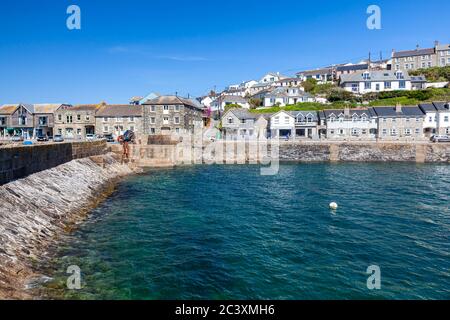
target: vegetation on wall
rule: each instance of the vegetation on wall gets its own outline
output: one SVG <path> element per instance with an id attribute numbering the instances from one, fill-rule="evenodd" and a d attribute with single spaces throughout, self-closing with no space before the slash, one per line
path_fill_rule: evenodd
<path id="1" fill-rule="evenodd" d="M 409 74 L 413 76 L 417 76 L 424 75 L 426 78 L 428 82 L 441 82 L 450 81 L 450 66 L 445 66 L 447 67 L 436 67 L 425 69 L 420 69 L 413 71 L 409 71 Z"/>

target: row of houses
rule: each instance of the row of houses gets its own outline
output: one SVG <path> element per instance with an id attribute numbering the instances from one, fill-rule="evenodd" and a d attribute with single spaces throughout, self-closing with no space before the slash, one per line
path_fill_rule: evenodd
<path id="1" fill-rule="evenodd" d="M 435 102 L 415 106 L 375 107 L 355 109 L 348 108 L 340 110 L 306 111 L 287 111 L 283 110 L 273 114 L 257 114 L 244 109 L 233 109 L 226 112 L 222 118 L 222 126 L 225 136 L 230 139 L 277 138 L 294 139 L 306 139 L 317 140 L 321 139 L 334 140 L 381 140 L 394 141 L 398 140 L 411 141 L 418 141 L 427 139 L 434 134 L 450 135 L 450 108 L 449 103 Z"/>
<path id="2" fill-rule="evenodd" d="M 146 101 L 142 104 L 115 105 L 101 104 L 76 105 L 64 104 L 11 104 L 0 106 L 0 138 L 7 138 L 17 134 L 28 138 L 32 138 L 40 135 L 53 136 L 58 133 L 68 139 L 84 139 L 88 135 L 110 135 L 119 136 L 127 130 L 131 130 L 137 133 L 150 134 L 182 134 L 193 131 L 195 126 L 203 123 L 204 108 L 198 101 L 175 96 L 160 96 Z"/>

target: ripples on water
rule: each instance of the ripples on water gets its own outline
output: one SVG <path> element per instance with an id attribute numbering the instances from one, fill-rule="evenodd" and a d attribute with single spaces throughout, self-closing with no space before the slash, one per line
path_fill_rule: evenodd
<path id="1" fill-rule="evenodd" d="M 94 212 L 92 218 L 68 239 L 66 246 L 61 249 L 53 274 L 55 281 L 49 284 L 49 296 L 85 299 L 424 299 L 450 299 L 450 215 L 449 208 L 450 166 L 395 164 L 290 164 L 281 166 L 280 173 L 272 177 L 260 176 L 258 166 L 203 166 L 157 171 L 131 178 L 121 184 L 116 194 Z M 61 284 L 65 282 L 64 269 L 73 264 L 81 266 L 84 289 L 76 292 L 61 290 Z M 368 265 L 379 265 L 382 273 L 382 291 L 369 291 L 366 285 Z M 335 215 L 329 211 L 328 204 L 335 200 L 340 206 Z"/>

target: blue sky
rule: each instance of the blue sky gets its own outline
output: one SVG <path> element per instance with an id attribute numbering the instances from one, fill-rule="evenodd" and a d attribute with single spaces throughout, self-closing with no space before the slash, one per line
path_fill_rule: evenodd
<path id="1" fill-rule="evenodd" d="M 219 88 L 246 80 L 259 78 L 269 71 L 292 75 L 297 71 L 333 63 L 354 62 L 367 57 L 369 50 L 377 57 L 381 50 L 386 57 L 393 49 L 413 49 L 418 44 L 422 47 L 431 47 L 435 40 L 450 43 L 449 0 L 407 1 L 381 1 L 349 0 L 333 1 L 317 0 L 313 1 L 287 0 L 279 2 L 246 0 L 208 1 L 133 0 L 121 1 L 91 0 L 43 0 L 37 1 L 9 0 L 0 2 L 0 104 L 17 102 L 40 103 L 46 102 L 89 103 L 126 103 L 131 96 L 144 95 L 153 91 L 165 94 L 202 95 L 215 86 Z M 366 8 L 372 4 L 380 5 L 382 12 L 382 30 L 368 30 L 366 26 Z M 81 7 L 82 30 L 69 31 L 66 27 L 66 9 L 71 3 Z"/>

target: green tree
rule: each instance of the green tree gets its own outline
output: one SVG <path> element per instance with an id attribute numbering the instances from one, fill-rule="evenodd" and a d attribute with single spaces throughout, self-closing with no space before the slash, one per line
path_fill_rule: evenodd
<path id="1" fill-rule="evenodd" d="M 308 79 L 306 79 L 303 83 L 302 81 L 302 86 L 305 90 L 307 92 L 313 92 L 317 85 L 317 81 L 315 79 L 311 78 Z"/>

